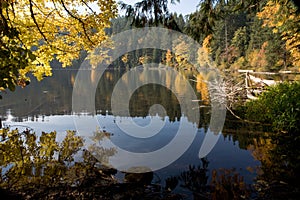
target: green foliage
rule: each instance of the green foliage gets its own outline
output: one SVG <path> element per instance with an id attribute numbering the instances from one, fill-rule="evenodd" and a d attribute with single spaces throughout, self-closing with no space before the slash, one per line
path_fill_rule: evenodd
<path id="1" fill-rule="evenodd" d="M 0 20 L 1 29 L 0 30 L 0 73 L 0 91 L 7 88 L 14 92 L 15 86 L 18 85 L 25 86 L 27 81 L 23 79 L 19 79 L 19 70 L 24 68 L 28 65 L 30 61 L 35 59 L 35 55 L 29 50 L 19 45 L 17 41 L 19 33 L 15 28 L 11 28 L 8 24 L 4 24 L 4 21 Z M 1 30 L 3 26 L 7 26 L 5 30 Z"/>
<path id="2" fill-rule="evenodd" d="M 286 131 L 290 133 L 297 133 L 300 129 L 300 82 L 295 82 L 291 83 L 285 82 L 269 88 L 269 90 L 265 92 L 256 100 L 251 101 L 246 104 L 246 117 L 251 120 L 260 122 L 265 123 L 271 123 L 275 131 Z"/>
<path id="3" fill-rule="evenodd" d="M 205 1 L 201 1 L 199 5 L 200 9 L 190 15 L 189 16 L 188 24 L 185 30 L 187 33 L 197 41 L 200 42 L 208 35 L 213 33 L 213 29 L 217 20 L 217 17 L 219 17 L 219 11 L 215 9 L 213 0 L 203 0 Z"/>
<path id="4" fill-rule="evenodd" d="M 123 2 L 119 2 L 120 8 L 126 12 L 125 14 L 128 19 L 132 20 L 130 24 L 136 27 L 155 26 L 157 26 L 162 24 L 166 26 L 167 26 L 176 30 L 179 30 L 179 28 L 174 20 L 175 16 L 171 13 L 169 13 L 168 6 L 169 3 L 175 4 L 176 2 L 180 2 L 180 0 L 142 0 L 138 2 L 136 2 L 133 6 Z"/>
<path id="5" fill-rule="evenodd" d="M 246 26 L 245 26 L 238 28 L 234 33 L 234 35 L 230 44 L 238 49 L 238 56 L 244 56 L 245 52 L 247 48 L 249 39 L 247 33 Z"/>

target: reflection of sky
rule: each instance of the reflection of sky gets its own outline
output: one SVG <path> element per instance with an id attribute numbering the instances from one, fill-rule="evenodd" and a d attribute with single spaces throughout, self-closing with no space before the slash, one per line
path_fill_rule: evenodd
<path id="1" fill-rule="evenodd" d="M 140 138 L 131 136 L 123 132 L 117 125 L 114 121 L 115 121 L 115 117 L 111 116 L 100 116 L 98 119 L 100 126 L 107 131 L 114 134 L 111 138 L 112 142 L 120 147 L 129 151 L 136 152 L 148 152 L 156 150 L 161 148 L 167 144 L 174 136 L 177 132 L 178 127 L 180 122 L 171 122 L 166 119 L 164 121 L 165 123 L 162 129 L 158 133 L 151 137 L 147 138 Z M 149 117 L 144 118 L 140 117 L 134 117 L 134 121 L 141 125 L 148 125 L 150 120 Z"/>
<path id="2" fill-rule="evenodd" d="M 111 115 L 98 115 L 97 118 L 100 124 L 100 127 L 108 132 L 113 133 L 111 139 L 115 144 L 128 150 L 139 152 L 148 152 L 162 147 L 172 140 L 177 131 L 180 122 L 170 122 L 169 120 L 165 120 L 165 127 L 156 135 L 150 138 L 144 139 L 134 138 L 131 136 L 125 134 L 118 128 L 114 122 L 115 117 Z M 238 142 L 233 143 L 231 140 L 225 139 L 221 136 L 212 151 L 207 156 L 209 163 L 209 176 L 211 173 L 212 169 L 218 169 L 223 168 L 230 169 L 235 168 L 237 172 L 244 176 L 246 182 L 251 182 L 255 175 L 246 170 L 247 167 L 253 167 L 259 165 L 259 161 L 255 161 L 250 152 L 239 148 Z M 53 116 L 49 116 L 36 118 L 35 121 L 13 122 L 3 122 L 7 125 L 11 125 L 14 127 L 18 127 L 18 125 L 30 127 L 39 134 L 43 131 L 46 132 L 57 131 L 57 140 L 61 141 L 65 135 L 66 130 L 75 130 L 75 126 L 72 115 L 55 115 Z M 179 175 L 180 172 L 187 170 L 189 165 L 201 165 L 201 161 L 198 157 L 199 150 L 205 135 L 203 128 L 198 130 L 196 137 L 189 149 L 185 152 L 183 156 L 169 166 L 156 172 L 163 178 L 171 176 Z M 133 120 L 141 124 L 148 124 L 150 119 L 138 117 Z"/>
<path id="3" fill-rule="evenodd" d="M 221 136 L 218 141 L 216 145 L 211 152 L 207 156 L 209 162 L 208 167 L 209 170 L 208 175 L 211 175 L 212 169 L 236 169 L 236 173 L 237 172 L 244 176 L 246 182 L 251 183 L 256 174 L 250 172 L 245 168 L 259 166 L 260 162 L 255 160 L 252 156 L 250 151 L 244 150 L 239 148 L 238 141 L 233 146 L 233 142 L 227 139 L 223 139 L 223 136 Z M 202 162 L 198 157 L 199 150 L 205 136 L 204 129 L 199 129 L 198 133 L 193 143 L 183 156 L 176 161 L 170 166 L 166 169 L 163 169 L 159 171 L 163 176 L 167 176 L 167 174 L 174 174 L 188 170 L 188 165 L 202 166 Z"/>

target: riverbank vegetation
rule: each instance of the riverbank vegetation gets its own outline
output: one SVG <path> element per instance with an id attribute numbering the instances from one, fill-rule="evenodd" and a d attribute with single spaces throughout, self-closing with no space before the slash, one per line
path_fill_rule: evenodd
<path id="1" fill-rule="evenodd" d="M 189 60 L 197 61 L 197 67 L 204 67 L 211 63 L 223 73 L 234 72 L 240 69 L 249 70 L 275 72 L 288 70 L 296 72 L 300 70 L 300 25 L 299 8 L 295 5 L 296 1 L 286 0 L 253 0 L 245 1 L 227 0 L 201 0 L 196 11 L 187 16 L 169 12 L 167 8 L 168 0 L 144 0 L 132 6 L 124 4 L 120 5 L 126 12 L 125 16 L 117 16 L 116 4 L 113 0 L 97 2 L 101 13 L 94 12 L 86 1 L 52 1 L 51 7 L 39 0 L 19 1 L 0 1 L 0 91 L 13 90 L 18 86 L 25 87 L 29 82 L 28 74 L 33 74 L 38 80 L 51 75 L 50 61 L 58 62 L 64 67 L 71 65 L 83 54 L 90 51 L 110 36 L 131 28 L 141 27 L 158 26 L 179 31 L 191 37 L 203 46 L 199 49 L 193 49 L 183 40 L 178 40 L 166 51 L 155 49 L 140 49 L 127 53 L 113 62 L 112 67 L 128 68 L 147 63 L 162 63 L 168 66 L 187 71 L 192 68 Z M 261 165 L 257 170 L 256 182 L 251 186 L 247 185 L 241 176 L 234 169 L 212 170 L 208 172 L 209 163 L 204 157 L 198 166 L 191 166 L 186 170 L 175 176 L 157 182 L 153 173 L 138 176 L 128 175 L 121 181 L 116 180 L 116 171 L 104 168 L 86 151 L 82 151 L 83 142 L 74 131 L 68 132 L 64 140 L 60 143 L 56 141 L 56 132 L 36 134 L 28 130 L 21 131 L 3 128 L 0 132 L 0 194 L 6 194 L 7 198 L 24 199 L 52 198 L 86 199 L 90 198 L 115 199 L 184 199 L 184 195 L 174 192 L 176 187 L 186 188 L 196 199 L 296 199 L 299 195 L 300 166 L 299 162 L 300 82 L 283 82 L 269 88 L 255 100 L 234 107 L 241 118 L 251 121 L 250 125 L 240 121 L 242 129 L 235 124 L 225 124 L 223 136 L 238 142 L 241 148 L 251 151 L 254 158 L 260 161 Z M 210 98 L 207 83 L 210 74 L 198 73 L 195 77 L 196 90 L 200 92 L 203 105 L 208 107 Z M 162 44 L 168 35 L 158 35 L 145 35 Z M 256 126 L 260 135 L 255 135 L 244 127 Z M 230 98 L 237 99 L 237 89 L 232 89 Z M 233 137 L 225 132 L 228 127 L 236 132 Z M 84 162 L 75 161 L 74 156 L 80 153 Z M 87 13 L 75 9 L 79 5 L 84 6 Z M 105 156 L 106 159 L 114 153 L 114 149 L 110 149 Z M 237 84 L 241 78 L 236 76 L 231 85 Z M 132 43 L 133 38 L 126 38 L 123 43 Z M 74 74 L 72 82 L 63 82 L 71 88 L 74 81 Z M 98 140 L 109 134 L 99 133 Z M 144 88 L 137 91 L 143 94 Z M 143 107 L 149 106 L 144 103 Z"/>
<path id="2" fill-rule="evenodd" d="M 281 132 L 291 134 L 299 134 L 300 128 L 300 101 L 299 103 L 300 95 L 300 82 L 292 82 L 294 83 L 285 82 L 269 88 L 266 92 L 262 93 L 257 100 L 251 101 L 246 103 L 245 108 L 245 117 L 250 120 L 259 122 L 264 123 L 268 123 L 272 124 L 273 131 Z"/>

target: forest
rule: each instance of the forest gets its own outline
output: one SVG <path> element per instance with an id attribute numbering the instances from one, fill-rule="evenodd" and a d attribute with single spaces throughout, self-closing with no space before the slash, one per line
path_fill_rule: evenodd
<path id="1" fill-rule="evenodd" d="M 141 0 L 133 4 L 108 0 L 0 0 L 0 99 L 0 146 L 0 199 L 190 199 L 237 200 L 298 199 L 300 194 L 300 159 L 299 155 L 300 135 L 300 85 L 298 76 L 292 76 L 292 81 L 280 80 L 279 85 L 263 87 L 264 91 L 254 100 L 247 99 L 238 82 L 242 80 L 238 70 L 259 72 L 300 74 L 300 11 L 299 2 L 294 0 L 200 0 L 195 12 L 184 16 L 169 9 L 169 3 L 184 3 L 184 0 Z M 195 140 L 179 159 L 164 168 L 144 173 L 139 172 L 144 166 L 131 169 L 137 171 L 119 171 L 110 166 L 110 161 L 118 153 L 118 149 L 103 142 L 111 140 L 130 152 L 133 148 L 135 154 L 155 151 L 169 144 L 182 123 L 196 128 L 195 134 L 183 130 L 186 137 L 194 136 Z M 162 114 L 154 113 L 159 120 L 166 116 L 164 129 L 152 138 L 132 138 L 120 131 L 116 121 L 128 118 L 141 124 L 152 117 L 150 113 L 152 105 L 164 107 Z M 224 79 L 224 87 L 227 113 L 221 130 L 210 130 L 211 125 L 218 116 L 211 113 L 213 98 L 208 80 L 216 74 L 197 70 L 215 67 Z M 128 103 L 129 114 L 112 113 L 113 92 L 118 83 L 126 88 L 157 77 L 162 80 L 164 86 L 157 84 L 146 84 L 134 91 Z M 90 83 L 99 80 L 93 99 L 95 113 L 75 113 L 73 106 L 73 94 L 75 86 L 88 89 L 77 95 L 85 108 L 89 103 Z M 204 157 L 199 157 L 199 145 L 208 134 L 220 137 L 211 153 Z M 93 127 L 86 121 L 82 123 L 89 136 L 82 135 L 74 122 L 78 118 L 89 119 L 93 117 L 98 120 L 100 126 Z M 137 34 L 125 38 L 119 37 L 128 30 L 148 30 L 161 27 L 165 32 L 148 32 L 137 40 Z M 76 82 L 77 75 L 86 60 L 91 61 L 84 80 Z M 111 60 L 116 46 L 136 49 Z M 97 72 L 98 62 L 106 63 L 110 63 L 100 80 Z M 190 108 L 195 105 L 191 110 L 200 112 L 199 119 L 183 112 L 185 107 Z M 169 49 L 151 48 L 139 48 L 144 41 Z M 186 79 L 195 96 L 187 96 L 187 86 L 182 84 Z M 162 69 L 146 69 L 150 63 L 161 64 Z M 171 38 L 171 32 L 185 37 Z M 119 39 L 116 43 L 110 42 L 115 36 Z M 173 75 L 173 69 L 183 76 Z M 134 72 L 133 76 L 124 76 L 128 72 Z M 171 153 L 181 146 L 180 141 Z M 188 42 L 187 38 L 192 38 L 195 43 Z M 121 101 L 122 97 L 117 96 L 116 101 Z M 188 99 L 181 104 L 181 99 Z M 160 161 L 155 159 L 146 162 Z"/>
<path id="2" fill-rule="evenodd" d="M 192 49 L 199 62 L 203 64 L 208 59 L 212 59 L 220 70 L 233 71 L 240 69 L 260 71 L 289 71 L 298 72 L 300 63 L 299 43 L 299 8 L 295 5 L 296 1 L 286 0 L 251 0 L 247 1 L 239 0 L 200 0 L 196 11 L 186 16 L 171 12 L 168 8 L 169 0 L 145 0 L 132 5 L 128 5 L 122 2 L 108 1 L 97 1 L 92 8 L 84 1 L 76 1 L 72 3 L 68 1 L 53 1 L 53 7 L 43 1 L 21 1 L 17 4 L 13 1 L 9 0 L 1 2 L 1 27 L 0 31 L 1 37 L 0 65 L 1 75 L 0 90 L 3 91 L 7 89 L 14 90 L 16 85 L 23 87 L 29 83 L 28 74 L 32 73 L 38 80 L 51 75 L 51 69 L 50 62 L 54 60 L 61 62 L 63 67 L 72 65 L 72 61 L 78 59 L 83 55 L 83 51 L 90 52 L 110 35 L 136 27 L 143 27 L 160 26 L 185 33 L 203 46 L 202 50 Z M 189 46 L 183 41 L 178 43 L 168 52 L 161 52 L 157 49 L 132 52 L 132 56 L 125 55 L 116 61 L 115 65 L 122 66 L 126 65 L 124 61 L 128 60 L 134 63 L 148 62 L 152 61 L 165 63 L 179 67 L 184 68 L 186 59 L 176 56 L 176 51 L 180 54 L 188 53 Z M 70 10 L 73 5 L 83 6 L 84 12 L 78 8 Z M 125 15 L 118 15 L 118 7 L 125 12 Z M 153 36 L 154 39 L 165 40 L 157 36 Z M 172 0 L 171 3 L 181 2 Z M 76 34 L 80 31 L 84 34 Z M 96 12 L 97 8 L 100 12 Z"/>
<path id="3" fill-rule="evenodd" d="M 160 16 L 151 16 L 152 8 L 136 4 L 136 7 L 123 5 L 126 12 L 125 16 L 121 16 L 112 20 L 112 24 L 108 31 L 109 34 L 114 34 L 134 27 L 157 26 L 157 25 L 179 31 L 191 37 L 202 45 L 203 48 L 198 50 L 191 50 L 184 41 L 178 43 L 173 45 L 173 49 L 168 52 L 160 52 L 156 49 L 152 50 L 144 50 L 144 52 L 134 53 L 140 55 L 131 56 L 129 60 L 132 62 L 139 63 L 139 59 L 145 62 L 161 62 L 166 63 L 180 67 L 186 67 L 182 58 L 176 58 L 176 55 L 172 55 L 172 51 L 182 54 L 194 51 L 200 64 L 205 62 L 206 59 L 212 59 L 220 70 L 235 72 L 239 69 L 244 69 L 258 71 L 276 72 L 281 71 L 291 71 L 298 72 L 300 63 L 299 45 L 299 10 L 292 1 L 269 1 L 265 0 L 259 1 L 238 1 L 234 0 L 224 1 L 219 1 L 205 0 L 200 2 L 197 11 L 186 16 L 175 13 L 170 13 L 162 9 L 158 12 Z M 163 41 L 165 40 L 159 36 L 151 36 L 154 38 Z M 202 51 L 210 57 L 205 58 Z M 124 66 L 124 62 L 120 61 L 119 65 Z M 172 63 L 168 63 L 171 59 Z"/>

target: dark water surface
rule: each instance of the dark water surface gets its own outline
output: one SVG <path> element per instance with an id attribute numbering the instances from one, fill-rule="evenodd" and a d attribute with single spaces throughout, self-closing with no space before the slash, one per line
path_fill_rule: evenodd
<path id="1" fill-rule="evenodd" d="M 192 198 L 196 189 L 200 191 L 203 186 L 209 186 L 216 179 L 215 175 L 225 174 L 239 177 L 236 181 L 251 185 L 260 173 L 259 168 L 265 152 L 264 147 L 269 142 L 267 138 L 263 137 L 265 133 L 256 126 L 252 127 L 238 123 L 231 119 L 227 118 L 223 132 L 213 150 L 202 161 L 198 156 L 199 150 L 209 125 L 210 113 L 209 105 L 201 105 L 199 126 L 194 141 L 185 153 L 177 160 L 170 165 L 154 172 L 152 183 L 166 184 L 165 180 L 171 177 L 182 177 L 174 191 L 185 194 L 188 198 Z M 133 152 L 145 152 L 154 151 L 163 147 L 169 143 L 175 135 L 181 120 L 188 120 L 181 111 L 179 102 L 175 95 L 165 87 L 155 84 L 144 85 L 134 92 L 129 102 L 130 116 L 114 116 L 111 111 L 111 94 L 116 83 L 125 72 L 125 70 L 106 70 L 99 83 L 95 97 L 96 116 L 101 130 L 110 134 L 110 139 L 120 147 Z M 53 75 L 40 82 L 34 80 L 25 89 L 17 88 L 15 92 L 10 92 L 3 94 L 3 98 L 0 102 L 0 115 L 3 121 L 3 125 L 12 129 L 17 128 L 22 131 L 30 127 L 39 137 L 44 132 L 56 131 L 56 141 L 63 141 L 67 130 L 76 130 L 72 113 L 72 90 L 77 71 L 73 68 L 59 69 L 54 68 Z M 117 117 L 131 117 L 135 123 L 144 126 L 150 122 L 149 108 L 155 104 L 161 104 L 165 109 L 165 113 L 157 113 L 156 117 L 161 118 L 165 123 L 163 129 L 155 136 L 145 139 L 134 138 L 122 132 L 116 124 Z M 198 98 L 203 98 L 203 88 L 192 80 L 190 83 L 194 88 Z M 2 162 L 1 168 L 3 178 L 13 163 Z M 70 163 L 85 161 L 80 153 L 82 149 L 74 154 L 74 160 Z M 200 182 L 195 176 L 200 176 L 192 173 L 193 169 L 193 165 L 204 175 Z M 188 180 L 183 178 L 188 174 L 198 183 L 192 186 L 187 184 Z M 185 94 L 180 87 L 180 80 L 170 84 L 176 84 L 179 96 Z M 123 182 L 125 173 L 118 172 L 115 177 L 118 181 Z M 186 71 L 185 76 L 190 79 L 195 79 L 194 75 Z M 14 178 L 10 173 L 3 182 Z M 142 74 L 140 78 L 145 78 L 150 74 Z M 35 174 L 32 172 L 36 167 L 32 167 L 30 174 Z M 91 72 L 91 79 L 95 78 Z"/>

